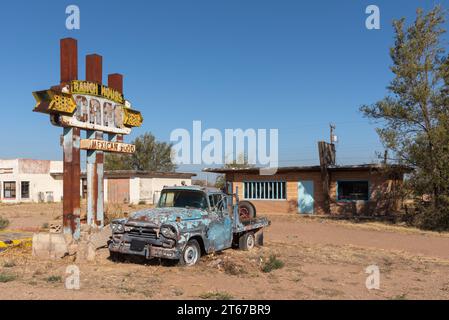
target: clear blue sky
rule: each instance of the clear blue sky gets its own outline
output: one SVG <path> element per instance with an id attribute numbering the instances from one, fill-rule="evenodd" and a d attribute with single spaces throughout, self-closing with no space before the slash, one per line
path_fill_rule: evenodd
<path id="1" fill-rule="evenodd" d="M 31 94 L 34 90 L 45 89 L 59 81 L 59 38 L 75 37 L 79 40 L 80 78 L 84 79 L 84 54 L 95 53 L 103 55 L 103 74 L 118 72 L 125 74 L 124 95 L 143 113 L 145 120 L 143 127 L 135 130 L 128 139 L 149 130 L 160 140 L 168 141 L 170 133 L 175 128 L 191 128 L 193 120 L 201 120 L 205 128 L 279 128 L 281 165 L 317 164 L 316 141 L 329 138 L 328 122 L 335 122 L 339 139 L 337 158 L 339 163 L 364 163 L 376 160 L 374 152 L 383 150 L 373 127 L 358 111 L 359 105 L 375 102 L 386 94 L 386 86 L 391 77 L 388 49 L 393 43 L 392 19 L 405 16 L 411 21 L 417 7 L 432 8 L 434 4 L 441 3 L 449 9 L 449 1 L 415 1 L 407 0 L 385 1 L 300 1 L 250 0 L 130 1 L 2 1 L 0 12 L 0 82 L 2 105 L 0 158 L 62 159 L 62 151 L 59 145 L 60 128 L 51 126 L 47 116 L 31 112 L 35 102 Z M 81 31 L 70 31 L 65 28 L 65 7 L 76 3 L 81 9 Z M 365 8 L 370 4 L 379 5 L 381 12 L 381 30 L 366 30 L 365 25 Z"/>

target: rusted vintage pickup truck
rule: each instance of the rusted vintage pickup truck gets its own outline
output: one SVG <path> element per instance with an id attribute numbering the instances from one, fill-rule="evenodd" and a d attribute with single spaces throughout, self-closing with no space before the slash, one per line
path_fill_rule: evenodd
<path id="1" fill-rule="evenodd" d="M 117 219 L 111 222 L 112 236 L 108 246 L 112 258 L 118 258 L 121 254 L 139 255 L 150 259 L 155 257 L 179 260 L 180 264 L 190 266 L 197 263 L 201 255 L 234 247 L 244 250 L 249 250 L 258 245 L 263 245 L 263 229 L 271 223 L 265 218 L 256 216 L 255 208 L 250 202 L 244 201 L 239 202 L 237 195 L 228 195 L 217 189 L 213 189 L 196 186 L 184 186 L 180 187 L 165 187 L 162 191 L 157 207 L 134 212 L 129 218 Z"/>

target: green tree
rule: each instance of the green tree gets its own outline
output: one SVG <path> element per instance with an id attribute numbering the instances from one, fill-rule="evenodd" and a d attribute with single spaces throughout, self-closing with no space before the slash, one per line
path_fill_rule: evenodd
<path id="1" fill-rule="evenodd" d="M 130 142 L 136 146 L 136 151 L 132 154 L 107 154 L 105 158 L 105 170 L 128 170 L 151 171 L 156 171 L 171 172 L 175 170 L 176 166 L 172 160 L 172 144 L 157 141 L 152 133 L 145 133 Z"/>
<path id="2" fill-rule="evenodd" d="M 241 153 L 238 157 L 238 162 L 236 158 L 233 162 L 226 163 L 223 168 L 230 169 L 242 169 L 251 168 L 255 166 L 250 164 L 249 165 L 247 155 Z M 216 179 L 215 183 L 215 187 L 219 189 L 224 189 L 226 181 L 225 180 L 225 175 L 219 175 Z"/>
<path id="3" fill-rule="evenodd" d="M 419 199 L 426 196 L 431 200 L 426 203 L 419 202 L 417 214 L 413 221 L 421 227 L 431 229 L 449 229 L 449 83 L 449 59 L 440 37 L 446 32 L 442 27 L 445 21 L 445 12 L 438 6 L 427 13 L 418 8 L 415 22 L 406 28 L 404 18 L 394 21 L 395 43 L 389 52 L 393 62 L 391 67 L 394 77 L 387 88 L 390 94 L 382 100 L 372 105 L 361 106 L 361 112 L 367 117 L 382 125 L 376 129 L 384 145 L 393 155 L 397 163 L 413 166 L 415 170 L 408 182 L 408 186 Z"/>

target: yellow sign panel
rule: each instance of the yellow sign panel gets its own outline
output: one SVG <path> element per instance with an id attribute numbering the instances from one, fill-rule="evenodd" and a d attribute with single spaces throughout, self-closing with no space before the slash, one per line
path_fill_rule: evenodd
<path id="1" fill-rule="evenodd" d="M 93 139 L 82 139 L 80 142 L 80 148 L 86 150 L 99 150 L 108 152 L 129 153 L 134 153 L 136 149 L 135 145 L 131 144 L 128 144 L 120 142 L 115 142 Z"/>
<path id="2" fill-rule="evenodd" d="M 51 112 L 72 114 L 75 110 L 76 109 L 76 105 L 72 97 L 68 96 L 60 95 L 55 95 L 49 105 L 48 110 Z"/>
<path id="3" fill-rule="evenodd" d="M 61 93 L 57 93 L 51 90 L 45 90 L 43 91 L 33 92 L 33 96 L 34 96 L 37 102 L 34 111 L 38 112 L 49 113 L 54 113 L 73 114 L 76 109 L 76 104 L 72 96 L 67 94 Z"/>
<path id="4" fill-rule="evenodd" d="M 143 118 L 140 112 L 138 111 L 127 108 L 124 108 L 124 125 L 130 127 L 139 127 L 142 125 L 143 119 Z"/>

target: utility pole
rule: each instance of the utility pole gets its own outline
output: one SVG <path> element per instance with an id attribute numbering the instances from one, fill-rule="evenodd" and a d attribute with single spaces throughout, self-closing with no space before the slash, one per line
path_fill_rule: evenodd
<path id="1" fill-rule="evenodd" d="M 334 131 L 336 128 L 337 127 L 333 124 L 331 123 L 329 124 L 330 130 L 330 144 L 333 144 L 334 142 Z"/>
<path id="2" fill-rule="evenodd" d="M 335 124 L 329 123 L 330 131 L 330 140 L 329 144 L 324 141 L 319 141 L 318 146 L 320 162 L 321 175 L 323 192 L 324 196 L 324 207 L 326 212 L 330 213 L 331 196 L 330 195 L 330 184 L 331 178 L 329 168 L 329 166 L 332 166 L 336 164 L 336 159 L 335 144 L 336 140 L 334 135 L 334 131 L 336 128 Z"/>

